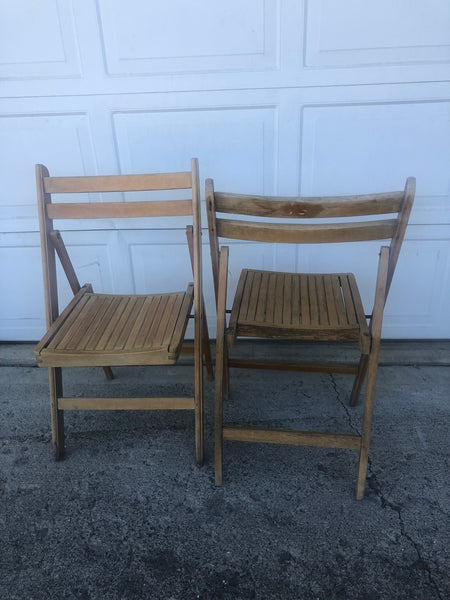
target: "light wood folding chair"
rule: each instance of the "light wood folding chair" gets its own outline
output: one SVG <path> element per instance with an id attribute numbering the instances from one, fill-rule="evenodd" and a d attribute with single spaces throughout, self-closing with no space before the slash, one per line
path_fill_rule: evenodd
<path id="1" fill-rule="evenodd" d="M 290 198 L 255 196 L 215 192 L 212 180 L 206 180 L 206 198 L 212 265 L 217 307 L 216 381 L 215 388 L 215 485 L 222 485 L 223 440 L 232 440 L 357 449 L 360 457 L 355 497 L 361 499 L 364 493 L 381 334 L 383 311 L 403 240 L 415 194 L 415 178 L 408 178 L 404 191 L 345 197 L 306 197 Z M 366 378 L 362 431 L 360 435 L 256 428 L 223 424 L 223 401 L 228 395 L 229 367 L 302 371 L 350 373 L 355 375 L 349 404 L 356 405 Z M 354 274 L 349 273 L 304 274 L 242 269 L 231 311 L 226 308 L 229 247 L 219 245 L 219 238 L 264 242 L 305 244 L 351 242 L 371 240 L 390 240 L 390 244 L 381 246 L 373 311 L 366 317 Z M 227 355 L 238 337 L 302 340 L 333 340 L 359 343 L 360 364 L 326 364 L 232 359 Z M 296 219 L 296 223 L 244 220 L 243 216 Z M 299 222 L 299 219 L 330 219 L 324 224 Z"/>
<path id="2" fill-rule="evenodd" d="M 212 370 L 207 327 L 203 309 L 200 210 L 198 164 L 197 159 L 191 159 L 191 171 L 159 174 L 77 177 L 50 177 L 46 167 L 37 164 L 36 170 L 46 311 L 47 331 L 34 350 L 38 365 L 49 369 L 52 438 L 55 457 L 60 459 L 64 452 L 64 411 L 76 409 L 103 409 L 107 410 L 128 409 L 168 409 L 193 410 L 195 414 L 195 443 L 197 464 L 203 464 L 203 374 L 202 355 L 205 354 L 208 373 L 212 378 Z M 186 217 L 187 251 L 190 251 L 193 279 L 184 291 L 138 295 L 96 294 L 90 284 L 80 285 L 59 231 L 54 229 L 53 220 L 70 220 L 157 217 Z M 63 395 L 61 367 L 102 366 L 108 379 L 113 378 L 111 366 L 126 365 L 171 365 L 176 363 L 183 348 L 185 334 L 192 307 L 194 322 L 194 397 L 143 397 L 135 398 L 99 397 L 67 397 Z M 190 190 L 190 198 L 185 200 L 157 200 L 85 203 L 52 203 L 52 194 L 66 194 L 124 192 L 136 192 L 178 189 Z M 60 314 L 58 307 L 56 260 L 56 252 L 75 296 Z M 192 274 L 186 273 L 187 283 Z"/>

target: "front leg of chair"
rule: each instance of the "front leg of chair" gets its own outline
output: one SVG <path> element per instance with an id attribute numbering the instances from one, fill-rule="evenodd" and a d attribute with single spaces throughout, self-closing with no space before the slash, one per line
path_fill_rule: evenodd
<path id="1" fill-rule="evenodd" d="M 65 439 L 64 432 L 64 415 L 63 411 L 58 409 L 58 398 L 62 396 L 62 372 L 61 368 L 49 368 L 50 407 L 51 411 L 52 440 L 55 459 L 58 460 L 62 458 L 64 454 Z"/>
<path id="2" fill-rule="evenodd" d="M 215 484 L 218 486 L 222 485 L 223 475 L 223 401 L 225 389 L 225 383 L 224 379 L 225 365 L 227 362 L 225 333 L 226 313 L 227 276 L 228 268 L 228 247 L 223 247 L 220 253 L 217 316 L 216 364 L 215 393 Z"/>
<path id="3" fill-rule="evenodd" d="M 194 301 L 194 326 L 195 330 L 194 341 L 194 376 L 195 380 L 194 385 L 195 389 L 194 394 L 195 416 L 195 433 L 196 455 L 196 462 L 198 466 L 202 466 L 204 457 L 204 442 L 203 419 L 203 339 L 202 302 L 196 302 L 197 298 Z"/>
<path id="4" fill-rule="evenodd" d="M 371 335 L 372 339 L 367 371 L 367 381 L 364 400 L 364 407 L 359 464 L 356 491 L 356 499 L 363 499 L 367 470 L 373 410 L 375 397 L 375 392 L 381 336 L 383 314 L 386 297 L 386 288 L 389 258 L 389 247 L 382 247 L 380 257 L 378 270 L 373 314 L 371 325 Z"/>
<path id="5" fill-rule="evenodd" d="M 375 391 L 378 365 L 379 343 L 378 341 L 378 349 L 374 348 L 371 353 L 369 360 L 367 380 L 364 402 L 364 408 L 362 432 L 361 445 L 357 479 L 356 498 L 359 500 L 363 498 L 364 494 L 367 471 L 370 442 L 371 429 L 375 395 Z"/>
<path id="6" fill-rule="evenodd" d="M 229 398 L 229 376 L 228 347 L 225 339 L 223 352 L 224 354 L 223 379 L 223 398 L 226 402 Z"/>
<path id="7" fill-rule="evenodd" d="M 358 403 L 360 398 L 361 392 L 367 372 L 368 365 L 369 359 L 368 355 L 361 355 L 357 373 L 355 377 L 351 394 L 350 399 L 350 405 L 355 407 Z"/>
<path id="8" fill-rule="evenodd" d="M 111 380 L 114 379 L 113 371 L 112 371 L 111 367 L 107 366 L 104 366 L 103 369 L 105 375 L 107 380 Z"/>
<path id="9" fill-rule="evenodd" d="M 224 340 L 220 341 L 219 336 L 218 335 L 216 346 L 216 361 L 215 384 L 215 486 L 222 486 L 223 474 L 223 387 L 224 383 L 223 379 L 224 373 L 224 362 L 223 358 Z"/>
<path id="10" fill-rule="evenodd" d="M 210 343 L 208 327 L 203 296 L 202 295 L 203 313 L 203 326 L 202 330 L 203 342 L 203 354 L 204 354 L 206 370 L 208 379 L 211 381 L 214 379 L 214 375 Z"/>

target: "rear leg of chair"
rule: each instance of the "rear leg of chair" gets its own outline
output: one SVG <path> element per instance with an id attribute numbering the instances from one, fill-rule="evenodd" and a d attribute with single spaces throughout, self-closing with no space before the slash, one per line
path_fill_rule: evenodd
<path id="1" fill-rule="evenodd" d="M 201 390 L 196 390 L 195 395 L 195 433 L 196 455 L 196 462 L 198 466 L 202 466 L 204 458 L 203 445 L 203 394 Z"/>
<path id="2" fill-rule="evenodd" d="M 203 313 L 202 317 L 203 321 L 202 335 L 203 339 L 203 354 L 204 354 L 206 370 L 208 379 L 212 381 L 214 379 L 214 375 L 212 359 L 210 343 L 209 334 L 206 315 L 204 307 L 204 302 L 202 297 L 203 305 Z"/>
<path id="3" fill-rule="evenodd" d="M 107 379 L 107 380 L 111 380 L 114 379 L 114 375 L 112 370 L 111 367 L 107 366 L 104 366 L 103 369 L 104 372 Z"/>
<path id="4" fill-rule="evenodd" d="M 222 385 L 223 393 L 223 399 L 228 401 L 229 397 L 229 373 L 228 348 L 225 342 L 224 346 L 223 369 L 223 387 Z"/>
<path id="5" fill-rule="evenodd" d="M 220 254 L 217 314 L 216 361 L 215 390 L 215 484 L 221 487 L 223 478 L 223 401 L 224 397 L 228 392 L 228 354 L 225 337 L 226 315 L 226 300 L 229 247 L 223 247 Z"/>
<path id="6" fill-rule="evenodd" d="M 357 373 L 355 377 L 351 394 L 350 399 L 350 405 L 355 407 L 358 403 L 360 398 L 361 392 L 363 386 L 367 371 L 368 363 L 368 355 L 361 355 Z"/>
<path id="7" fill-rule="evenodd" d="M 63 411 L 58 409 L 58 398 L 62 396 L 62 373 L 61 368 L 49 368 L 49 378 L 50 400 L 51 417 L 52 437 L 53 448 L 55 459 L 58 460 L 62 458 L 64 454 L 64 447 L 65 443 L 64 434 L 64 415 Z"/>
<path id="8" fill-rule="evenodd" d="M 223 479 L 223 403 L 225 382 L 224 379 L 224 369 L 225 365 L 224 346 L 223 340 L 217 340 L 216 355 L 215 386 L 215 486 L 221 486 Z"/>
<path id="9" fill-rule="evenodd" d="M 203 355 L 202 340 L 199 329 L 196 322 L 196 332 L 194 343 L 194 367 L 195 371 L 194 376 L 195 379 L 194 384 L 195 388 L 194 395 L 195 426 L 196 462 L 198 466 L 202 466 L 204 458 L 204 447 L 203 416 Z"/>
<path id="10" fill-rule="evenodd" d="M 356 499 L 362 499 L 364 494 L 367 471 L 373 411 L 374 406 L 376 382 L 378 366 L 378 353 L 377 349 L 371 353 L 368 362 L 368 366 L 367 381 L 364 400 L 364 407 L 361 444 L 356 491 Z"/>

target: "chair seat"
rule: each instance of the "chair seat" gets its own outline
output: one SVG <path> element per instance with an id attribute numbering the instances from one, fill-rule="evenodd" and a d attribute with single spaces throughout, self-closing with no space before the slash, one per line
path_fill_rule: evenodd
<path id="1" fill-rule="evenodd" d="M 93 294 L 90 285 L 83 286 L 71 302 L 58 318 L 35 349 L 35 354 L 39 365 L 55 367 L 68 366 L 106 366 L 156 364 L 174 364 L 179 355 L 193 302 L 193 284 L 189 284 L 185 292 L 145 295 L 121 295 Z"/>
<path id="2" fill-rule="evenodd" d="M 237 336 L 315 340 L 335 340 L 358 341 L 363 354 L 369 353 L 370 337 L 362 303 L 354 275 L 350 273 L 338 274 L 302 274 L 243 269 L 241 273 L 231 313 L 229 326 L 227 330 L 228 344 L 232 346 Z"/>

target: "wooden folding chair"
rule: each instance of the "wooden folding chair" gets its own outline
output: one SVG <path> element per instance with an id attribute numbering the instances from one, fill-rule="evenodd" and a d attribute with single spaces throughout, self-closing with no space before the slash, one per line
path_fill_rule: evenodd
<path id="1" fill-rule="evenodd" d="M 77 177 L 50 177 L 46 167 L 37 164 L 36 170 L 46 311 L 47 331 L 34 350 L 38 365 L 49 369 L 52 438 L 55 457 L 60 459 L 64 452 L 64 410 L 81 409 L 168 409 L 193 410 L 195 414 L 195 443 L 197 464 L 203 464 L 203 377 L 202 354 L 205 353 L 208 373 L 212 376 L 211 360 L 207 328 L 203 310 L 201 256 L 201 236 L 198 166 L 197 158 L 191 160 L 191 171 L 159 174 Z M 132 295 L 95 294 L 90 284 L 80 285 L 59 231 L 54 229 L 52 220 L 160 217 L 184 216 L 188 222 L 186 231 L 193 273 L 193 283 L 189 283 L 184 291 L 160 294 Z M 182 349 L 186 330 L 193 306 L 194 324 L 194 396 L 165 398 L 69 397 L 63 396 L 61 367 L 102 366 L 108 379 L 112 378 L 111 366 L 124 365 L 171 365 L 176 363 Z M 189 189 L 191 198 L 184 200 L 157 200 L 91 203 L 52 203 L 52 194 L 67 194 L 117 192 L 134 192 Z M 59 313 L 55 252 L 57 253 L 74 295 L 73 300 Z"/>
<path id="2" fill-rule="evenodd" d="M 212 180 L 206 180 L 206 198 L 212 265 L 218 314 L 217 323 L 215 406 L 215 485 L 222 485 L 223 440 L 232 440 L 357 449 L 360 455 L 356 492 L 357 500 L 364 496 L 383 313 L 384 307 L 405 233 L 415 193 L 415 178 L 408 178 L 404 191 L 357 196 L 280 198 L 215 192 Z M 349 404 L 356 406 L 367 374 L 361 435 L 351 434 L 266 429 L 223 425 L 223 400 L 228 394 L 229 367 L 323 372 L 351 373 L 355 376 Z M 301 274 L 247 269 L 242 269 L 231 311 L 226 308 L 229 247 L 219 245 L 219 238 L 235 239 L 261 242 L 306 244 L 348 242 L 371 240 L 390 240 L 390 244 L 381 246 L 373 311 L 366 317 L 356 280 L 352 273 Z M 305 363 L 230 359 L 227 353 L 238 337 L 302 340 L 329 340 L 354 341 L 360 345 L 359 365 Z M 296 219 L 296 223 L 244 220 L 243 216 Z M 341 219 L 323 224 L 299 222 L 300 219 L 332 219 L 336 217 Z M 377 220 L 370 220 L 370 215 L 377 215 Z"/>

